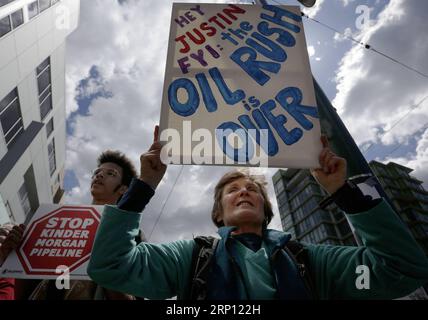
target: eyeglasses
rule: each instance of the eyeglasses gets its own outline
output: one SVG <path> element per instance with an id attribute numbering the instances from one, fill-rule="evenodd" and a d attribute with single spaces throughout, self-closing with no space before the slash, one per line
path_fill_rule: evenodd
<path id="1" fill-rule="evenodd" d="M 115 169 L 102 168 L 98 168 L 94 170 L 92 174 L 92 178 L 96 177 L 98 174 L 102 173 L 109 177 L 113 178 L 118 176 L 120 175 L 118 171 Z"/>

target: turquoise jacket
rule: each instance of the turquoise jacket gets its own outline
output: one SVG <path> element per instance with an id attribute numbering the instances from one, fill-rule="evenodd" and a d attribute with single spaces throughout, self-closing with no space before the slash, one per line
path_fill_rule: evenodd
<path id="1" fill-rule="evenodd" d="M 346 247 L 308 244 L 309 268 L 315 281 L 318 296 L 322 299 L 392 299 L 405 296 L 428 282 L 428 260 L 424 253 L 405 226 L 384 200 L 371 210 L 347 216 L 363 242 L 363 247 Z M 138 233 L 141 214 L 121 210 L 114 206 L 106 206 L 96 236 L 88 269 L 88 273 L 93 280 L 103 287 L 151 299 L 162 299 L 178 296 L 179 299 L 185 297 L 188 290 L 194 240 L 182 240 L 164 244 L 143 243 L 136 245 L 134 238 Z M 369 273 L 369 289 L 357 289 L 359 266 L 367 266 Z M 257 276 L 257 269 L 249 271 L 241 265 L 245 279 L 250 271 L 252 276 Z M 264 243 L 268 251 L 272 244 Z"/>

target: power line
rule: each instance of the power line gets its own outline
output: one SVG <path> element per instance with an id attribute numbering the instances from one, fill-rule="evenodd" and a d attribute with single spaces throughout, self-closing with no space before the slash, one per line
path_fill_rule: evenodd
<path id="1" fill-rule="evenodd" d="M 412 71 L 422 76 L 423 77 L 428 79 L 428 75 L 425 74 L 421 72 L 415 68 L 409 66 L 379 51 L 369 45 L 365 45 L 370 47 L 367 49 L 369 49 L 374 52 L 404 67 L 411 71 Z"/>
<path id="2" fill-rule="evenodd" d="M 345 38 L 352 41 L 366 49 L 375 53 L 389 60 L 394 63 L 396 63 L 405 68 L 427 79 L 428 79 L 428 75 L 390 56 L 374 48 L 370 44 L 362 42 L 358 40 L 353 37 L 348 35 L 329 25 L 309 16 L 303 12 L 300 12 L 302 16 L 317 23 L 330 30 L 341 35 Z M 284 4 L 274 0 L 270 0 L 280 5 Z"/>
<path id="3" fill-rule="evenodd" d="M 402 117 L 396 122 L 387 130 L 380 136 L 380 139 L 382 139 L 385 135 L 391 131 L 400 123 L 406 118 L 415 110 L 420 107 L 423 102 L 427 99 L 428 99 L 428 95 L 427 95 L 417 104 L 409 108 L 411 109 Z M 374 142 L 370 144 L 363 152 L 365 155 L 375 144 Z"/>
<path id="4" fill-rule="evenodd" d="M 164 211 L 164 209 L 170 197 L 173 192 L 176 185 L 183 171 L 184 167 L 184 165 L 182 165 L 178 175 L 177 176 L 174 182 L 172 187 L 169 192 L 163 204 L 157 219 L 154 224 L 150 233 L 147 239 L 148 242 L 150 240 L 153 233 Z"/>
<path id="5" fill-rule="evenodd" d="M 386 155 L 385 154 L 384 159 L 388 158 L 391 154 L 395 153 L 396 151 L 402 147 L 405 142 L 404 140 L 403 142 L 399 144 L 399 145 Z M 428 129 L 428 122 L 419 130 L 417 131 L 426 131 L 424 130 Z"/>
<path id="6" fill-rule="evenodd" d="M 423 77 L 428 79 L 428 75 L 427 75 L 412 67 L 405 64 L 374 48 L 369 44 L 360 41 L 344 33 L 333 27 L 314 18 L 310 17 L 302 11 L 301 15 L 315 22 L 332 31 L 341 35 L 345 38 L 352 41 L 366 49 L 378 54 L 387 59 L 404 67 L 413 72 L 417 73 Z M 386 131 L 382 134 L 381 138 L 393 129 L 401 122 L 406 118 L 424 102 L 428 97 L 427 96 L 421 100 L 418 104 L 410 108 L 409 112 L 407 113 L 395 123 Z M 363 152 L 364 154 L 374 146 L 374 143 L 371 143 Z M 281 5 L 283 4 L 275 0 L 271 0 L 271 1 Z"/>

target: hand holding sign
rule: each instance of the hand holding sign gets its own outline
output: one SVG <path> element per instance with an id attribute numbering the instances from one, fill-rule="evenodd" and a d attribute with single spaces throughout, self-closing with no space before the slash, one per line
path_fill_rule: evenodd
<path id="1" fill-rule="evenodd" d="M 141 180 L 149 185 L 155 190 L 162 179 L 166 171 L 167 166 L 162 163 L 160 156 L 162 146 L 159 140 L 159 126 L 155 127 L 153 144 L 151 146 L 148 151 L 140 156 L 140 167 L 141 165 L 140 180 Z"/>
<path id="2" fill-rule="evenodd" d="M 335 153 L 333 153 L 329 147 L 329 144 L 326 136 L 322 136 L 321 139 L 323 145 L 323 149 L 319 157 L 319 162 L 322 168 L 313 170 L 311 172 L 314 177 L 318 182 L 325 190 L 331 194 L 335 193 L 339 189 L 345 184 L 347 171 L 347 163 L 345 159 L 337 156 Z"/>
<path id="3" fill-rule="evenodd" d="M 0 227 L 0 266 L 1 266 L 12 250 L 16 249 L 18 247 L 22 240 L 25 227 L 24 225 L 17 225 L 7 224 Z"/>
<path id="4" fill-rule="evenodd" d="M 67 268 L 73 279 L 89 280 L 86 270 L 96 232 L 100 219 L 100 206 L 62 206 L 51 204 L 41 204 L 29 221 L 24 229 L 23 225 L 13 227 L 6 229 L 0 228 L 3 242 L 0 239 L 0 252 L 6 258 L 0 269 L 1 277 L 24 279 L 56 279 L 58 275 L 58 270 Z"/>

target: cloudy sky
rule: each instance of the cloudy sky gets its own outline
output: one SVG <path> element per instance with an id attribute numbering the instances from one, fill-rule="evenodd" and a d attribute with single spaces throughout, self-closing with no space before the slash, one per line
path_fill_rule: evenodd
<path id="1" fill-rule="evenodd" d="M 66 80 L 67 88 L 67 118 L 66 202 L 77 204 L 90 203 L 90 173 L 96 165 L 96 157 L 107 148 L 123 151 L 138 164 L 139 155 L 150 147 L 154 125 L 158 123 L 164 78 L 172 0 L 81 0 L 80 26 L 68 39 Z M 305 29 L 312 71 L 368 160 L 393 161 L 415 169 L 414 176 L 428 183 L 428 98 L 428 79 L 360 46 L 319 24 L 304 19 Z M 315 7 L 307 11 L 308 15 L 358 40 L 369 44 L 375 49 L 428 75 L 428 36 L 428 2 L 417 0 L 319 0 Z M 170 166 L 163 181 L 143 215 L 142 228 L 151 241 L 160 242 L 192 237 L 195 234 L 214 234 L 215 230 L 210 221 L 213 188 L 227 168 L 191 166 Z M 271 228 L 281 228 L 271 178 L 276 170 L 261 170 L 270 182 L 269 189 L 277 217 L 271 223 Z M 295 0 L 267 1 L 272 4 L 298 4 Z M 193 1 L 186 2 L 235 3 L 239 1 Z"/>

